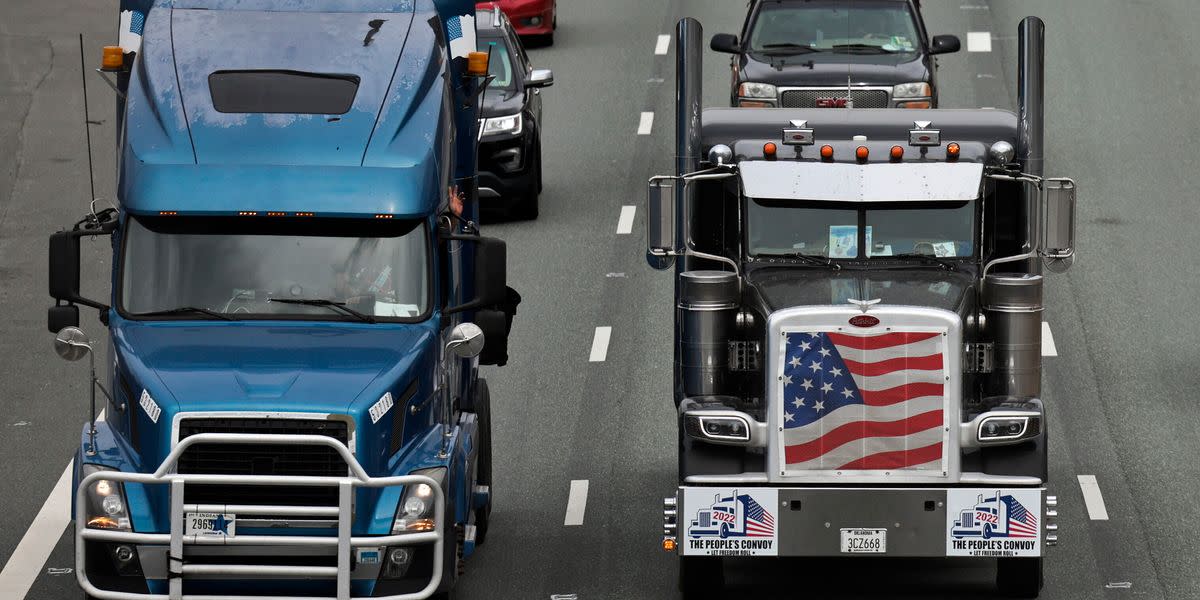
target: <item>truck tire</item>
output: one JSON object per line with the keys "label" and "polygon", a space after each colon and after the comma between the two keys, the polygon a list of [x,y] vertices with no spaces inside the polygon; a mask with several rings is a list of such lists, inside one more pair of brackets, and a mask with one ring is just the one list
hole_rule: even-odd
{"label": "truck tire", "polygon": [[1016,598],[1037,598],[1043,586],[1043,557],[1036,558],[1002,558],[998,559],[996,580],[998,589],[1004,596]]}
{"label": "truck tire", "polygon": [[718,557],[679,557],[679,588],[683,600],[699,600],[718,597],[722,596],[725,583],[722,558]]}
{"label": "truck tire", "polygon": [[486,539],[492,507],[492,432],[490,406],[490,392],[485,379],[479,379],[476,385],[476,396],[473,407],[478,419],[479,439],[479,448],[476,478],[476,485],[488,485],[489,491],[488,501],[485,506],[475,509],[475,525],[476,529],[475,540],[476,545],[482,545]]}
{"label": "truck tire", "polygon": [[453,502],[448,502],[445,510],[446,518],[444,538],[442,579],[438,591],[430,596],[431,600],[453,600],[456,596],[456,587],[459,574],[458,569],[458,561],[461,556],[461,543],[458,533],[460,529],[453,523],[455,508]]}

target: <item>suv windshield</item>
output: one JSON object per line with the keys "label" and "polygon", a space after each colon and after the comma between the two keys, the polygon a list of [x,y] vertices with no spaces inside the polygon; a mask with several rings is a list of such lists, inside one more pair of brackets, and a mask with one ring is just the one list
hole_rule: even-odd
{"label": "suv windshield", "polygon": [[131,217],[125,229],[120,303],[123,313],[133,316],[167,316],[187,318],[283,318],[321,320],[410,321],[422,318],[429,306],[429,256],[427,231],[423,222],[308,218],[146,217]]}
{"label": "suv windshield", "polygon": [[491,52],[489,64],[489,74],[494,78],[487,89],[497,89],[510,90],[515,89],[515,81],[513,65],[507,44],[503,37],[480,37],[477,45],[480,52]]}
{"label": "suv windshield", "polygon": [[975,202],[904,202],[867,204],[834,202],[751,200],[747,203],[748,252],[752,255],[804,255],[836,259],[855,259],[913,254],[951,258],[971,257],[974,253]]}
{"label": "suv windshield", "polygon": [[748,38],[748,51],[768,54],[792,51],[818,50],[836,53],[858,53],[915,54],[920,46],[914,19],[906,3],[887,1],[850,3],[831,1],[811,1],[771,4],[763,4]]}

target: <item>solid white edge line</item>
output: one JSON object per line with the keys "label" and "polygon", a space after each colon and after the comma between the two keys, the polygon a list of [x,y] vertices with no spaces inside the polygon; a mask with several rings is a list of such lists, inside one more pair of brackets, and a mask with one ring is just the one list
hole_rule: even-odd
{"label": "solid white edge line", "polygon": [[1078,481],[1083,495],[1086,508],[1090,519],[1093,520],[1108,520],[1109,518],[1102,494],[1095,475],[1078,475]]}
{"label": "solid white edge line", "polygon": [[618,234],[631,234],[636,212],[636,205],[624,205],[621,209],[616,232]]}
{"label": "solid white edge line", "polygon": [[661,34],[663,35],[658,35],[655,50],[655,55],[667,55],[669,48],[671,39],[671,35]]}
{"label": "solid white edge line", "polygon": [[1048,322],[1042,321],[1042,357],[1054,357],[1058,356],[1056,345]]}
{"label": "solid white edge line", "polygon": [[990,32],[967,32],[967,52],[992,52],[992,41]]}
{"label": "solid white edge line", "polygon": [[606,360],[607,352],[611,334],[612,327],[608,326],[596,327],[589,360],[591,362],[602,362]]}
{"label": "solid white edge line", "polygon": [[572,480],[570,484],[570,489],[565,518],[564,523],[565,526],[575,526],[582,525],[586,508],[587,496],[589,484],[589,480]]}
{"label": "solid white edge line", "polygon": [[640,135],[649,135],[652,130],[654,118],[654,113],[647,111],[641,113],[637,134]]}
{"label": "solid white edge line", "polygon": [[9,600],[22,600],[31,588],[71,520],[71,490],[73,466],[69,463],[39,512],[0,573],[0,597]]}

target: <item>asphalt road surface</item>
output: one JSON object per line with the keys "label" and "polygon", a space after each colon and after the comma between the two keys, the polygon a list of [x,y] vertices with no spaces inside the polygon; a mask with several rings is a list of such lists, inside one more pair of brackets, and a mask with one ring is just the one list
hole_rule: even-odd
{"label": "asphalt road surface", "polygon": [[[924,0],[930,32],[958,34],[964,51],[940,58],[942,106],[1014,108],[1016,23],[1030,13],[1047,21],[1048,175],[1071,175],[1080,185],[1079,260],[1069,274],[1050,277],[1045,318],[1054,340],[1045,349],[1044,388],[1052,431],[1050,489],[1060,497],[1060,545],[1049,552],[1043,599],[1200,599],[1200,399],[1200,322],[1191,303],[1200,280],[1200,202],[1187,182],[1197,169],[1197,119],[1200,7],[1192,0]],[[708,34],[739,29],[746,2],[729,0],[561,0],[556,45],[530,51],[536,67],[555,69],[557,84],[545,92],[545,186],[540,220],[485,226],[509,242],[510,281],[524,296],[511,341],[509,367],[489,371],[495,417],[495,509],[489,541],[470,562],[459,591],[466,599],[659,599],[676,597],[676,560],[659,549],[660,502],[675,484],[675,435],[670,390],[672,300],[670,275],[645,266],[642,203],[646,178],[672,169],[674,45],[659,43],[681,16],[697,16]],[[84,214],[88,193],[76,33],[87,35],[89,61],[116,35],[114,0],[2,0],[0,9],[0,404],[0,599],[76,599],[65,491],[60,484],[87,414],[86,364],[58,361],[45,328],[47,234]],[[931,560],[809,560],[738,563],[730,570],[731,598],[991,598],[993,570],[988,565]],[[91,75],[91,103],[99,196],[113,198],[113,106],[111,93]],[[728,98],[727,57],[706,52],[705,104],[722,105]],[[90,247],[84,287],[106,292],[106,246]],[[101,340],[105,329],[88,313],[83,328]]]}

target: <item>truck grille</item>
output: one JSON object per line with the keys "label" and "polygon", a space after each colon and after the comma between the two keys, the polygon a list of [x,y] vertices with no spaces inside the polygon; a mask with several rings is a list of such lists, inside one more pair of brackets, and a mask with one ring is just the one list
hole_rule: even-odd
{"label": "truck grille", "polygon": [[933,328],[908,328],[892,325],[863,330],[838,325],[831,328],[788,328],[777,352],[782,352],[781,392],[782,430],[779,434],[782,466],[788,475],[819,474],[844,474],[896,476],[902,473],[941,477],[947,469],[949,407],[948,402],[947,333]]}
{"label": "truck grille", "polygon": [[[347,476],[348,468],[344,460],[331,448],[323,446],[249,444],[199,444],[188,449],[179,460],[178,472],[182,474],[338,476]],[[337,490],[333,487],[214,485],[191,484],[185,488],[185,503],[258,504],[332,506],[337,504]],[[274,435],[292,434],[325,435],[348,445],[349,430],[348,421],[302,419],[231,418],[198,418],[180,420],[179,440],[201,433],[228,433]]]}
{"label": "truck grille", "polygon": [[[781,108],[812,108],[829,107],[821,105],[820,101],[824,99],[847,99],[847,88],[803,88],[784,90],[781,95]],[[853,100],[853,108],[890,108],[890,103],[889,93],[885,90],[863,89],[851,88],[849,97]]]}

